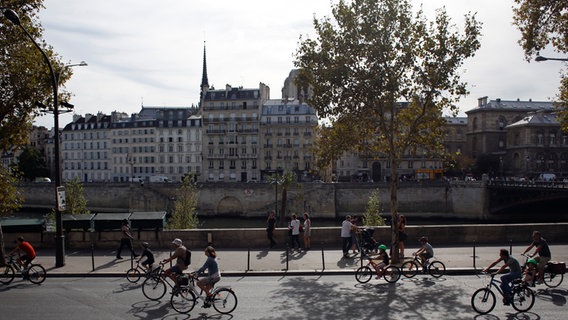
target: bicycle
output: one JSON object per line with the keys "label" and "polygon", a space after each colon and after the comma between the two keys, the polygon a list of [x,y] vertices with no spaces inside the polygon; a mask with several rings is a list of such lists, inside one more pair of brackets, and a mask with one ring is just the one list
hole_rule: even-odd
{"label": "bicycle", "polygon": [[444,263],[438,260],[430,262],[430,258],[426,260],[425,265],[423,265],[419,257],[414,252],[413,254],[414,258],[403,263],[400,268],[403,275],[407,278],[411,278],[417,275],[419,271],[419,268],[422,268],[423,272],[428,272],[432,277],[436,278],[440,278],[445,274],[446,268]]}
{"label": "bicycle", "polygon": [[136,266],[130,269],[126,272],[126,278],[129,282],[134,283],[138,282],[143,275],[147,279],[152,273],[156,274],[160,272],[160,268],[156,268],[151,270],[145,269],[144,267],[140,266],[140,263],[137,263]]}
{"label": "bicycle", "polygon": [[380,270],[378,266],[379,264],[373,258],[365,257],[368,261],[367,265],[361,267],[356,270],[355,275],[356,280],[360,283],[365,283],[369,282],[375,273],[377,278],[383,277],[386,281],[390,283],[394,283],[400,279],[400,269],[393,265],[388,265],[384,267]]}
{"label": "bicycle", "polygon": [[1,267],[0,268],[0,283],[5,284],[11,283],[14,279],[17,273],[21,274],[23,279],[31,282],[35,284],[40,284],[45,281],[46,275],[46,271],[44,267],[40,264],[36,264],[30,263],[27,270],[23,270],[13,255],[6,256],[6,265]]}
{"label": "bicycle", "polygon": [[173,309],[180,313],[189,313],[195,306],[199,298],[205,304],[210,304],[218,312],[222,314],[229,314],[237,308],[238,301],[237,297],[231,287],[220,287],[212,289],[210,298],[203,296],[203,290],[199,289],[199,293],[196,288],[195,281],[199,279],[194,273],[186,277],[182,280],[184,284],[181,285],[178,292],[173,292],[171,298],[170,303]]}
{"label": "bicycle", "polygon": [[[555,288],[559,286],[563,281],[563,277],[564,275],[563,273],[559,273],[553,272],[553,270],[551,262],[548,262],[545,266],[543,271],[544,275],[543,279],[546,286],[550,288]],[[530,257],[529,255],[525,254],[521,254],[522,256],[526,258],[525,263],[523,267],[523,271],[526,266],[527,262]]]}
{"label": "bicycle", "polygon": [[[486,314],[492,311],[496,304],[496,296],[492,289],[494,287],[501,295],[505,300],[505,296],[499,285],[501,281],[495,279],[495,275],[491,273],[491,279],[486,287],[476,290],[472,296],[471,300],[471,304],[474,310],[480,314]],[[513,286],[511,292],[511,304],[514,309],[519,312],[525,312],[531,309],[535,301],[535,296],[533,291],[520,279],[515,279],[513,282]]]}

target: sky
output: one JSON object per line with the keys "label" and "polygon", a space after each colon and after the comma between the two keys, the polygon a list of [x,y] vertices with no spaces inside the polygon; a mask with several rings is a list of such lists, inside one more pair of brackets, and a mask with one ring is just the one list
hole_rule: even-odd
{"label": "sky", "polygon": [[[73,67],[74,76],[61,89],[74,94],[69,102],[75,105],[75,114],[123,112],[130,114],[139,112],[142,106],[185,107],[198,104],[202,70],[204,42],[207,50],[207,67],[209,84],[219,89],[229,84],[234,87],[258,88],[260,82],[270,86],[270,99],[281,99],[281,88],[292,67],[300,36],[314,36],[313,17],[320,19],[331,15],[331,4],[338,0],[250,0],[230,1],[170,0],[153,1],[143,0],[44,0],[45,9],[39,12],[45,39],[66,63],[87,62],[88,66]],[[461,71],[462,79],[468,83],[470,94],[459,102],[460,115],[465,116],[464,112],[477,106],[477,99],[486,95],[490,99],[548,101],[556,97],[562,64],[554,61],[528,63],[518,43],[521,34],[512,23],[513,0],[425,0],[412,2],[416,9],[423,1],[424,12],[431,18],[437,8],[444,6],[457,28],[463,28],[463,15],[469,12],[474,13],[483,24],[480,50],[465,63]],[[52,128],[53,114],[37,118],[36,124]],[[72,121],[72,114],[60,114],[60,127]],[[554,51],[541,53],[554,58]]]}

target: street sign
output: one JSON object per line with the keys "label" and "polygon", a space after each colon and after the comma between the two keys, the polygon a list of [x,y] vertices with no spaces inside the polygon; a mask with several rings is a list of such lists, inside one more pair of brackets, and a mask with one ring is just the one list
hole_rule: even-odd
{"label": "street sign", "polygon": [[57,188],[57,200],[58,210],[60,211],[64,211],[66,208],[65,188],[64,186],[60,186],[58,187]]}

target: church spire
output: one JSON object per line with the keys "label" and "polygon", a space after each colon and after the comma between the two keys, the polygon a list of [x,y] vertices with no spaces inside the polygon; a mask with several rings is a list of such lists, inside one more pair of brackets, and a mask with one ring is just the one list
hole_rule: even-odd
{"label": "church spire", "polygon": [[202,95],[204,91],[209,88],[207,73],[206,54],[206,50],[205,41],[204,41],[203,60],[203,69],[202,74],[201,89]]}

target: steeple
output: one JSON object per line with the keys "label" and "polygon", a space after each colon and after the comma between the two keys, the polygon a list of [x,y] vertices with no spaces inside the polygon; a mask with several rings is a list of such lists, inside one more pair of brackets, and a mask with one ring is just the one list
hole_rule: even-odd
{"label": "steeple", "polygon": [[205,41],[204,41],[203,60],[202,80],[201,83],[201,95],[203,96],[205,91],[210,88],[209,87],[207,73],[206,54],[206,50]]}

